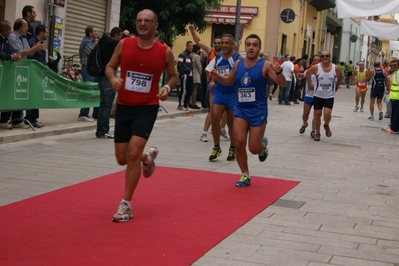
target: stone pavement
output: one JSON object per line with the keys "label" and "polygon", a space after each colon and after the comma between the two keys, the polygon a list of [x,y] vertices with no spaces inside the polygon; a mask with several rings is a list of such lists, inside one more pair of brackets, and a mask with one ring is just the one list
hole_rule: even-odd
{"label": "stone pavement", "polygon": [[[248,156],[251,175],[301,181],[298,185],[273,205],[268,207],[196,261],[193,265],[279,265],[290,266],[353,265],[399,266],[399,165],[397,161],[399,137],[380,130],[388,124],[388,119],[372,121],[367,120],[369,99],[367,95],[364,113],[354,112],[354,90],[342,87],[337,93],[331,122],[332,138],[327,138],[322,130],[321,142],[314,141],[309,137],[310,127],[302,136],[298,132],[301,125],[302,104],[291,106],[278,105],[276,98],[269,102],[269,116],[266,136],[269,140],[269,158],[261,164],[255,155]],[[115,162],[112,140],[94,138],[95,124],[76,121],[78,110],[41,110],[41,120],[46,126],[33,132],[29,129],[0,130],[0,206],[124,169]],[[162,105],[171,113],[161,111],[148,145],[156,145],[160,151],[157,161],[157,165],[232,173],[240,176],[236,162],[227,162],[224,155],[217,163],[207,161],[213,145],[211,134],[208,134],[209,143],[199,142],[206,113],[198,112],[183,116],[181,111],[176,111],[176,99],[173,97]],[[221,146],[226,152],[230,143],[222,140]],[[116,209],[119,199],[114,199]],[[204,190],[210,184],[204,184]],[[111,217],[115,210],[110,210]]]}

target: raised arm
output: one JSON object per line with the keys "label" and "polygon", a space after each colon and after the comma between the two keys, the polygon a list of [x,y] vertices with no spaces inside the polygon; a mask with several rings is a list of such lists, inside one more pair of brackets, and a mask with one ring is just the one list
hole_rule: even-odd
{"label": "raised arm", "polygon": [[194,29],[194,25],[190,24],[189,27],[189,29],[193,38],[194,42],[209,55],[209,54],[212,50],[212,47],[209,46],[203,43],[197,35]]}

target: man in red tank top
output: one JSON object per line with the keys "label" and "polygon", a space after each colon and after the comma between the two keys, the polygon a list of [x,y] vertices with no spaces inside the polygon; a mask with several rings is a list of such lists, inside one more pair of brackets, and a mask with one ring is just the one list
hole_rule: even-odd
{"label": "man in red tank top", "polygon": [[[142,166],[143,177],[150,177],[155,169],[154,161],[158,154],[158,149],[152,145],[147,152],[143,152],[152,130],[158,113],[159,100],[167,100],[169,90],[177,84],[177,74],[175,68],[174,57],[170,48],[154,39],[154,33],[158,26],[157,16],[152,10],[146,9],[138,13],[136,19],[137,38],[125,38],[118,43],[112,57],[105,70],[106,75],[111,84],[113,90],[118,92],[115,120],[115,153],[117,161],[120,165],[127,165],[125,176],[125,186],[124,195],[112,220],[116,222],[126,222],[133,217],[131,200],[140,178]],[[160,76],[165,69],[168,79],[165,85],[160,90],[158,87]],[[117,78],[115,74],[119,65],[121,69],[121,76]]]}

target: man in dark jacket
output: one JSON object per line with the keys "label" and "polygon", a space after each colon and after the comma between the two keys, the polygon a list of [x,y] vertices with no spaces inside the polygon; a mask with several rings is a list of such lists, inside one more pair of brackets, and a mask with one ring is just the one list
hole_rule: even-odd
{"label": "man in dark jacket", "polygon": [[[20,54],[16,53],[13,53],[10,48],[8,41],[8,37],[12,30],[11,25],[12,24],[8,21],[5,20],[0,22],[0,59],[2,60],[6,60],[19,61],[21,58]],[[21,118],[21,111],[15,112],[11,112],[7,111],[5,112],[1,112],[0,124],[0,128],[5,129],[12,129],[12,125],[8,122],[12,114],[12,119]]]}
{"label": "man in dark jacket", "polygon": [[193,89],[193,60],[191,56],[191,53],[193,49],[193,41],[187,41],[186,45],[186,49],[179,55],[178,60],[177,67],[180,79],[180,86],[181,88],[179,94],[179,104],[177,110],[190,111],[192,110],[188,106],[189,100],[191,96]]}
{"label": "man in dark jacket", "polygon": [[[97,124],[96,137],[105,139],[106,138],[114,138],[114,135],[109,133],[109,122],[112,106],[115,96],[115,91],[111,87],[109,80],[106,78],[104,72],[98,77],[98,82],[100,90],[100,104],[98,112]],[[117,44],[122,39],[123,33],[122,29],[118,27],[114,27],[110,33],[110,37],[103,35],[98,44],[100,49],[100,55],[101,61],[104,66],[107,65],[111,58]]]}

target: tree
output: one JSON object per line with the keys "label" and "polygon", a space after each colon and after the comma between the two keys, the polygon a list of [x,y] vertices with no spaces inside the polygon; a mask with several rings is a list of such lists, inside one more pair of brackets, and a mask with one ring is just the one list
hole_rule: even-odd
{"label": "tree", "polygon": [[157,13],[159,25],[158,29],[161,39],[165,41],[168,45],[173,45],[173,42],[176,36],[180,35],[184,35],[188,32],[186,26],[191,23],[195,25],[200,32],[206,29],[206,22],[204,19],[207,8],[220,8],[222,0],[144,0],[121,0],[120,27],[123,29],[127,29],[131,32],[136,33],[135,18],[138,12],[143,9],[150,9]]}

